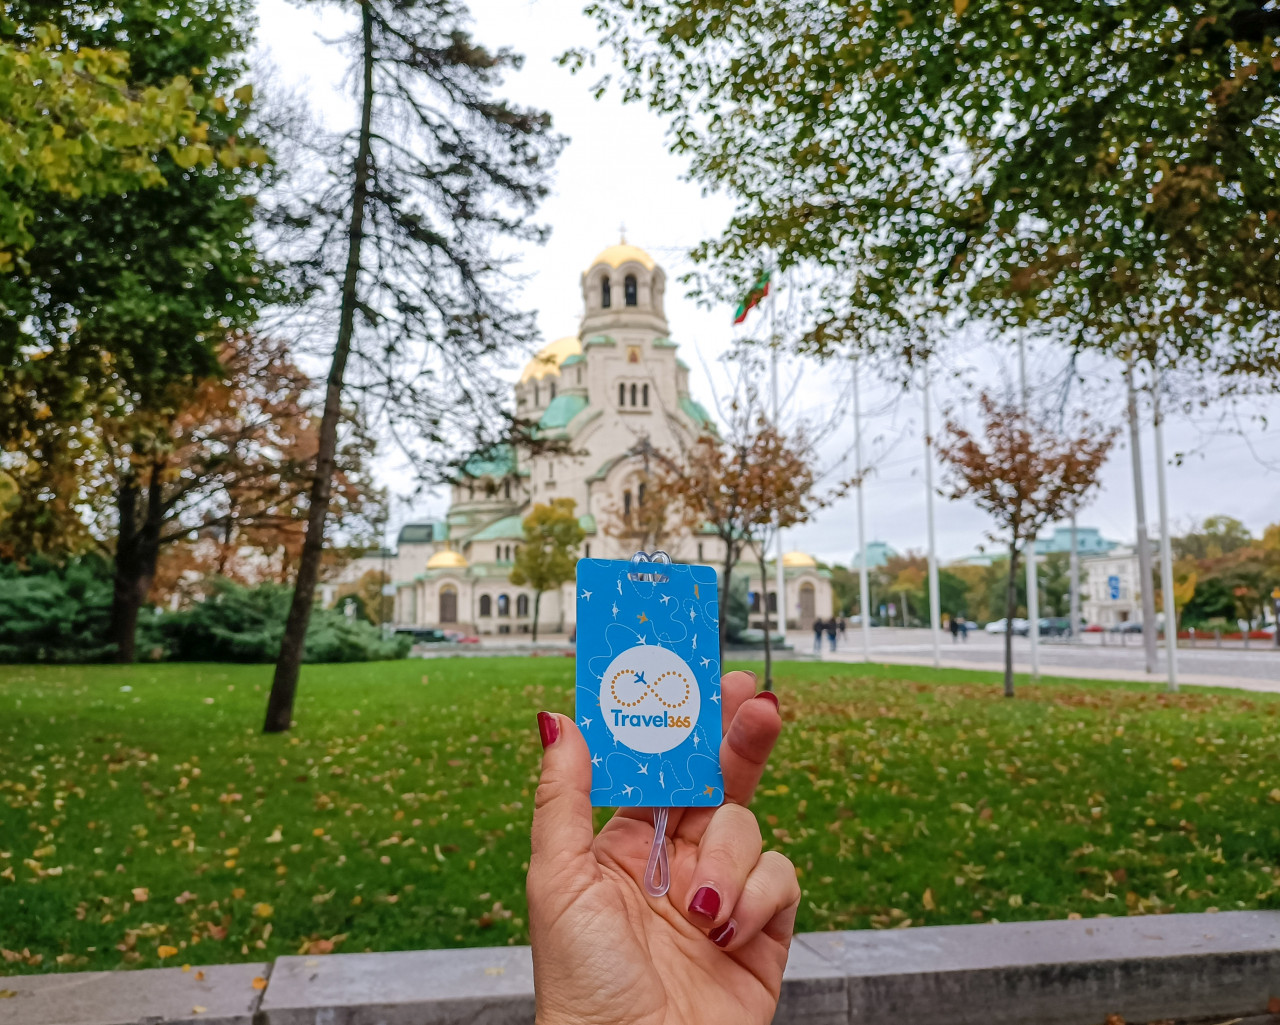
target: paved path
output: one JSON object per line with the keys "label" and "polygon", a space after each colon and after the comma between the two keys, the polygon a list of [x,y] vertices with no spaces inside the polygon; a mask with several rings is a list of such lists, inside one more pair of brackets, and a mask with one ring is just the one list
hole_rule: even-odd
{"label": "paved path", "polygon": [[[1252,648],[1178,647],[1179,683],[1188,685],[1219,686],[1280,693],[1280,652],[1257,641]],[[1122,648],[1117,636],[1110,636],[1106,646],[1091,638],[1080,644],[1040,641],[1041,672],[1066,677],[1160,682],[1165,679],[1165,652],[1161,645],[1156,675],[1145,674],[1140,637],[1130,637]],[[931,633],[924,629],[874,628],[871,632],[871,661],[896,664],[933,665]],[[942,636],[941,663],[945,667],[1003,670],[1003,637],[972,631],[967,642],[953,643],[949,634]],[[822,660],[849,662],[864,661],[860,633],[852,627],[835,652],[823,651]],[[1015,671],[1029,672],[1029,639],[1017,637],[1014,643]],[[812,651],[812,637],[793,632],[788,639],[801,650]]]}

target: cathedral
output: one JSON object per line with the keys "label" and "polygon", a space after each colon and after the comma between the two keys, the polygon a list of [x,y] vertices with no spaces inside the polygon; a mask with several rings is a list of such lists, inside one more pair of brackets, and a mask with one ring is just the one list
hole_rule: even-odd
{"label": "cathedral", "polygon": [[[565,441],[568,454],[528,454],[506,446],[466,463],[467,476],[452,487],[447,515],[440,521],[406,524],[399,533],[395,552],[376,566],[389,568],[395,591],[396,626],[467,629],[480,634],[511,634],[531,631],[534,592],[509,583],[513,557],[523,541],[522,521],[535,504],[572,498],[585,534],[582,557],[630,558],[634,548],[607,528],[644,499],[644,450],[648,447],[675,456],[715,426],[706,410],[689,392],[689,368],[679,357],[664,314],[665,273],[648,253],[624,241],[601,252],[580,277],[583,310],[578,333],[549,343],[526,365],[514,389],[517,414],[536,422],[541,436]],[[788,620],[804,629],[818,616],[831,616],[832,600],[829,574],[804,553],[784,555]],[[674,561],[720,565],[724,547],[713,533],[691,533],[664,545]],[[547,633],[574,627],[574,586],[569,584],[542,595],[538,626]],[[751,607],[759,614],[763,598],[775,612],[774,573],[763,588],[756,572],[749,582]],[[751,573],[745,562],[734,573]]]}

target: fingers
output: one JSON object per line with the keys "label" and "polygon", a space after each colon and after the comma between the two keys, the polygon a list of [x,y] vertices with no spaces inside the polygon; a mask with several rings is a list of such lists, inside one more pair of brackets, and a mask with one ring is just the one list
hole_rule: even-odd
{"label": "fingers", "polygon": [[772,692],[763,691],[741,703],[725,733],[720,752],[726,802],[748,805],[752,799],[768,758],[777,740],[782,726],[777,698]]}
{"label": "fingers", "polygon": [[593,823],[590,796],[592,769],[588,748],[580,730],[570,717],[542,711],[538,717],[539,732],[544,748],[540,780],[536,791],[531,840],[532,850],[529,875],[530,894],[540,882],[580,868],[586,863],[595,864],[591,854],[593,839]]}
{"label": "fingers", "polygon": [[725,674],[721,679],[721,688],[722,736],[729,731],[732,720],[743,703],[753,697],[756,691],[756,673],[743,670],[738,670]]}
{"label": "fingers", "polygon": [[722,923],[709,931],[709,938],[718,946],[730,951],[738,950],[763,933],[786,948],[789,946],[794,930],[795,919],[801,894],[794,865],[783,855],[774,851],[764,851],[744,883],[740,898]]}
{"label": "fingers", "polygon": [[696,862],[685,893],[686,918],[701,928],[712,929],[727,922],[731,911],[738,902],[750,874],[758,862],[762,845],[761,831],[753,814],[740,805],[726,804],[715,810],[710,819],[699,843]]}

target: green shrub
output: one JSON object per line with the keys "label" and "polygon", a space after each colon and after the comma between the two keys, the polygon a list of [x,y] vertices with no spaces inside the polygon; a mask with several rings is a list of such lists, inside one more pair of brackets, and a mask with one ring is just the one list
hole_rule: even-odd
{"label": "green shrub", "polygon": [[37,662],[72,663],[103,661],[111,655],[114,646],[107,642],[113,587],[111,566],[99,556],[88,556],[60,565],[36,556],[25,568],[11,562],[0,564],[0,663]]}
{"label": "green shrub", "polygon": [[[268,582],[250,589],[221,578],[213,582],[211,596],[189,609],[160,616],[155,626],[168,660],[256,663],[276,660],[291,599],[292,589]],[[304,662],[347,662],[402,658],[407,654],[411,641],[405,637],[383,638],[380,631],[366,621],[349,618],[335,610],[317,608],[312,611],[304,652]]]}

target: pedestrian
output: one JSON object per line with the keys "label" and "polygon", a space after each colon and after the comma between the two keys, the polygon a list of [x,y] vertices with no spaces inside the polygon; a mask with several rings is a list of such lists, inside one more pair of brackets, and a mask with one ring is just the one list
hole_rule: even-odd
{"label": "pedestrian", "polygon": [[841,615],[838,620],[838,630],[839,638],[841,642],[845,641],[847,624],[845,616]]}
{"label": "pedestrian", "polygon": [[837,650],[837,623],[834,617],[828,620],[825,627],[831,651],[833,652]]}
{"label": "pedestrian", "polygon": [[813,624],[814,638],[814,653],[821,653],[822,647],[822,636],[824,628],[824,622],[820,617],[815,619]]}
{"label": "pedestrian", "polygon": [[968,631],[968,625],[966,617],[962,614],[960,617],[960,635],[963,642],[967,643]]}
{"label": "pedestrian", "polygon": [[953,641],[953,644],[957,643],[959,639],[962,626],[961,621],[958,616],[950,616],[949,626]]}

